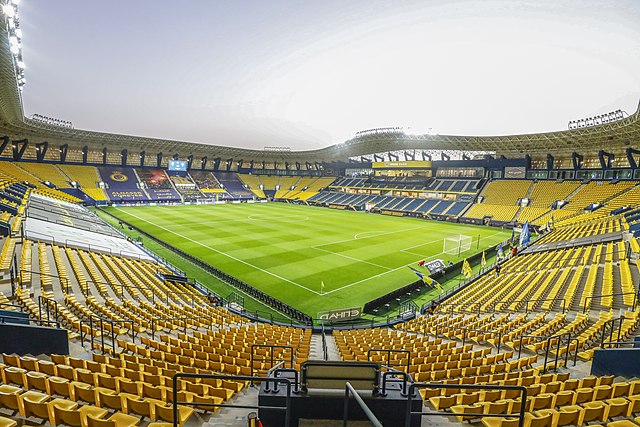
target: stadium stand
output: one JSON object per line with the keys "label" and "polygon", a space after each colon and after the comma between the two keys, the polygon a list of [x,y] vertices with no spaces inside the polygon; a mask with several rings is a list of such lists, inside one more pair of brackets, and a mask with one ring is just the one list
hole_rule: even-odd
{"label": "stadium stand", "polygon": [[475,204],[464,214],[465,217],[481,219],[485,217],[492,217],[493,220],[507,222],[512,221],[520,209],[519,201],[527,196],[527,194],[531,191],[532,181],[526,180],[495,180],[488,183],[480,195],[481,199],[481,203]]}
{"label": "stadium stand", "polygon": [[103,189],[99,187],[100,177],[96,168],[92,166],[86,166],[62,164],[58,166],[62,172],[68,177],[68,181],[77,183],[80,187],[82,191],[94,200],[99,201],[107,201],[108,199]]}
{"label": "stadium stand", "polygon": [[565,200],[581,186],[580,182],[576,181],[547,181],[541,180],[534,182],[530,198],[530,203],[524,207],[518,216],[517,221],[523,223],[527,221],[539,225],[544,225],[544,221],[542,223],[534,221],[552,211],[552,205],[556,202]]}
{"label": "stadium stand", "polygon": [[[428,183],[424,182],[411,181],[406,177],[382,180],[376,180],[369,178],[350,178],[346,177],[337,179],[328,189],[310,198],[308,202],[340,208],[350,207],[362,211],[365,207],[385,213],[398,214],[439,215],[457,217],[469,207],[477,192],[476,188],[478,184],[478,180],[432,180]],[[447,199],[442,199],[442,194],[446,195]],[[463,199],[458,199],[458,195],[462,195]]]}
{"label": "stadium stand", "polygon": [[223,198],[229,198],[232,196],[225,191],[222,187],[220,183],[215,176],[211,172],[199,171],[191,171],[190,175],[198,187],[205,197],[214,198],[218,195]]}
{"label": "stadium stand", "polygon": [[48,181],[59,188],[66,188],[70,186],[66,176],[63,174],[57,166],[51,164],[22,162],[19,166],[32,175],[38,178],[42,182]]}
{"label": "stadium stand", "polygon": [[6,161],[0,161],[0,179],[4,179],[11,182],[28,182],[36,187],[34,191],[37,193],[61,200],[72,202],[80,202],[81,200],[75,197],[45,185],[36,177],[20,167],[17,163]]}
{"label": "stadium stand", "polygon": [[[18,249],[22,273],[18,288],[11,300],[4,295],[0,303],[17,304],[34,319],[47,318],[37,303],[44,304],[67,331],[69,341],[80,349],[81,338],[90,349],[90,357],[53,354],[36,358],[3,354],[0,408],[12,411],[12,417],[23,422],[35,417],[53,425],[81,423],[85,413],[98,420],[110,420],[123,425],[135,425],[141,421],[171,422],[173,373],[240,375],[262,375],[288,355],[274,347],[256,355],[251,343],[291,347],[294,357],[293,369],[300,370],[303,362],[313,356],[314,340],[310,329],[251,322],[223,307],[211,306],[206,296],[188,285],[162,280],[155,272],[172,273],[162,263],[11,237],[3,244],[2,262]],[[565,366],[565,354],[590,364],[603,332],[621,311],[619,339],[627,339],[636,333],[640,321],[634,309],[636,257],[628,254],[624,240],[524,253],[503,262],[498,277],[491,270],[441,304],[435,313],[387,327],[332,331],[337,351],[335,356],[345,361],[373,361],[410,374],[414,381],[448,385],[526,386],[525,420],[542,419],[552,427],[555,419],[571,419],[579,425],[592,420],[631,420],[640,410],[636,397],[640,389],[634,382],[587,376],[566,366],[557,372],[548,372],[555,356],[558,366]],[[516,416],[521,405],[517,394],[506,389],[495,392],[437,388],[419,389],[426,410],[444,410],[460,421],[474,419],[490,426],[497,421],[485,414],[502,413]],[[227,379],[180,380],[178,398],[185,403],[177,409],[181,425],[199,419],[225,418],[225,411],[205,404],[231,404],[252,393],[246,380]],[[626,230],[625,215],[592,219],[591,223],[555,227],[539,243],[560,242]],[[575,340],[566,347],[560,347],[547,337],[571,333]],[[81,227],[80,216],[69,225]],[[102,319],[100,327],[90,319]],[[340,197],[363,197],[343,193]],[[640,246],[634,238],[636,253]]]}
{"label": "stadium stand", "polygon": [[175,188],[180,194],[185,201],[195,200],[200,199],[204,197],[203,193],[199,190],[197,186],[188,173],[180,172],[168,172],[169,177],[171,180]]}
{"label": "stadium stand", "polygon": [[245,188],[244,183],[239,179],[238,174],[231,172],[214,172],[213,175],[218,182],[225,191],[234,198],[239,199],[252,199],[256,195]]}
{"label": "stadium stand", "polygon": [[242,182],[251,192],[255,194],[255,196],[262,199],[266,198],[265,194],[261,186],[262,185],[258,176],[249,174],[237,174],[238,177]]}
{"label": "stadium stand", "polygon": [[299,182],[296,184],[296,188],[290,192],[286,194],[285,199],[294,200],[306,201],[317,194],[323,189],[330,185],[334,181],[334,177],[320,177],[316,178],[301,178]]}

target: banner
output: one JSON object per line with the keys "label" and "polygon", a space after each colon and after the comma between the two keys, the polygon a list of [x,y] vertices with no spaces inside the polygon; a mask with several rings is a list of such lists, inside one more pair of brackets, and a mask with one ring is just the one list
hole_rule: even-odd
{"label": "banner", "polygon": [[328,311],[318,312],[318,319],[323,320],[334,322],[349,321],[347,320],[359,319],[362,313],[361,307],[354,307],[356,308],[351,308],[335,310]]}
{"label": "banner", "polygon": [[396,169],[419,168],[432,168],[432,161],[388,161],[386,162],[372,162],[372,169]]}
{"label": "banner", "polygon": [[146,188],[151,189],[171,189],[172,187],[168,177],[164,171],[160,169],[137,169],[136,171],[141,181],[145,184]]}
{"label": "banner", "polygon": [[172,187],[167,189],[147,189],[146,191],[149,195],[151,200],[181,200],[179,195]]}
{"label": "banner", "polygon": [[138,181],[132,168],[124,167],[117,167],[103,166],[98,168],[102,181],[107,185],[109,189],[116,190],[139,190]]}
{"label": "banner", "polygon": [[447,267],[446,266],[443,260],[439,259],[436,259],[425,263],[425,266],[429,271],[432,274],[445,269]]}
{"label": "banner", "polygon": [[139,187],[139,183],[133,169],[126,167],[121,167],[103,166],[98,168],[101,179],[107,186],[105,190],[110,200],[114,202],[137,201],[148,201],[148,197]]}

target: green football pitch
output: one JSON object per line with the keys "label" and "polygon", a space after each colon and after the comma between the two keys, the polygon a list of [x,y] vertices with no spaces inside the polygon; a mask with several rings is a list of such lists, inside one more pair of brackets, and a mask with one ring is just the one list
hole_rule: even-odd
{"label": "green football pitch", "polygon": [[[122,207],[105,208],[108,212],[179,248],[314,317],[321,311],[340,308],[361,307],[364,303],[417,280],[416,276],[408,267],[417,267],[417,261],[439,259],[456,262],[511,237],[509,232],[494,228],[466,225],[404,217],[396,217],[307,206],[275,203],[246,204]],[[473,237],[471,249],[458,254],[444,254],[444,239],[460,235]]]}

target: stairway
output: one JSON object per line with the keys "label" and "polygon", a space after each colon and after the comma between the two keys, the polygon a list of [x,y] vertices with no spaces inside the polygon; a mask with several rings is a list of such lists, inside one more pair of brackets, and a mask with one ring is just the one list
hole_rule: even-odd
{"label": "stairway", "polygon": [[[322,333],[314,333],[311,338],[309,358],[311,360],[324,360],[324,354],[322,344]],[[340,361],[342,360],[334,338],[331,334],[325,334],[327,350],[327,360],[334,361]]]}

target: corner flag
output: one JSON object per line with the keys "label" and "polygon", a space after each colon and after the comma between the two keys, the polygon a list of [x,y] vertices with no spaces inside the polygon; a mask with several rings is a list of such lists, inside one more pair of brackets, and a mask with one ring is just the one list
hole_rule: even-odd
{"label": "corner flag", "polygon": [[485,267],[487,263],[486,258],[485,252],[483,249],[482,255],[481,266],[484,268]]}
{"label": "corner flag", "polygon": [[462,269],[462,273],[466,278],[470,278],[473,274],[473,272],[467,259],[466,258],[463,262]]}
{"label": "corner flag", "polygon": [[530,236],[529,223],[527,220],[524,225],[520,234],[520,238],[519,243],[520,247],[525,246],[530,243]]}

